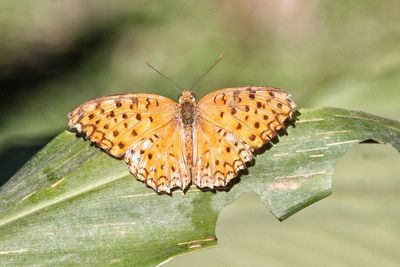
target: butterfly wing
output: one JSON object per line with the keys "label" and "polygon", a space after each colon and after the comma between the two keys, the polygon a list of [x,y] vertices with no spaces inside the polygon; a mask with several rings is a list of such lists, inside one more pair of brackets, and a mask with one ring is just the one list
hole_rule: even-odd
{"label": "butterfly wing", "polygon": [[124,155],[128,148],[141,139],[157,129],[162,127],[167,124],[173,119],[177,109],[177,104],[168,98],[157,95],[149,94],[125,94],[98,98],[87,102],[74,109],[68,114],[70,127],[75,128],[80,132],[84,133],[89,140],[95,143],[110,154],[116,157],[120,157]]}
{"label": "butterfly wing", "polygon": [[69,126],[85,134],[87,138],[112,155],[118,157],[125,155],[125,160],[129,166],[130,172],[157,191],[167,191],[176,186],[183,188],[190,182],[190,176],[184,160],[181,131],[181,122],[176,119],[177,105],[174,101],[158,95],[144,94],[127,94],[99,98],[86,102],[69,113]]}
{"label": "butterfly wing", "polygon": [[179,120],[173,119],[164,127],[155,132],[149,136],[140,140],[130,147],[125,156],[125,160],[129,166],[130,172],[158,192],[164,191],[169,192],[171,188],[178,187],[184,189],[191,182],[191,178],[188,165],[186,165],[184,149],[184,142],[182,132],[182,124]]}
{"label": "butterfly wing", "polygon": [[235,176],[239,170],[245,168],[245,163],[252,159],[252,153],[276,136],[277,132],[285,127],[285,121],[292,118],[295,105],[288,94],[278,89],[270,87],[238,87],[218,90],[203,97],[199,102],[198,106],[201,116],[198,120],[197,135],[197,149],[194,167],[194,175],[193,179],[199,187],[210,187],[210,183],[216,186],[224,186]]}
{"label": "butterfly wing", "polygon": [[251,160],[253,157],[250,146],[233,134],[214,124],[203,120],[200,120],[196,127],[195,156],[193,170],[193,181],[199,188],[207,187],[212,188],[220,186],[225,186],[230,180],[236,176],[238,171],[245,168],[245,163]]}

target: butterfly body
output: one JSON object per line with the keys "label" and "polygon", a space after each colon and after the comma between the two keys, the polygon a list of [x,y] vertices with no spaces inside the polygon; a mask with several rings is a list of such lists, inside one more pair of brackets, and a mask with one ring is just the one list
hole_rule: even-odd
{"label": "butterfly body", "polygon": [[184,90],[179,97],[179,105],[178,107],[180,115],[179,119],[182,124],[183,129],[183,133],[185,148],[185,160],[186,164],[189,168],[189,172],[192,179],[193,175],[192,171],[193,161],[193,148],[194,124],[196,121],[197,114],[196,110],[195,95],[189,90]]}
{"label": "butterfly body", "polygon": [[124,157],[131,173],[158,192],[167,192],[176,187],[184,189],[192,182],[201,188],[207,187],[211,188],[225,186],[238,174],[239,170],[246,168],[246,162],[252,160],[254,151],[276,136],[277,131],[285,127],[285,121],[292,118],[295,105],[288,94],[274,87],[242,87],[221,89],[207,95],[197,102],[193,93],[187,89],[182,92],[177,103],[165,97],[151,94],[129,94],[103,97],[86,102],[69,113],[69,126],[85,133],[86,137],[113,156]]}

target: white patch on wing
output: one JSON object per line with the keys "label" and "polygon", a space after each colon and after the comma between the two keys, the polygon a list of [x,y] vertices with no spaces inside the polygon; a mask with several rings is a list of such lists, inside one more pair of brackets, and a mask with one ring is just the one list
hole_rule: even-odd
{"label": "white patch on wing", "polygon": [[145,150],[151,145],[151,141],[149,140],[145,140],[142,145],[142,149]]}

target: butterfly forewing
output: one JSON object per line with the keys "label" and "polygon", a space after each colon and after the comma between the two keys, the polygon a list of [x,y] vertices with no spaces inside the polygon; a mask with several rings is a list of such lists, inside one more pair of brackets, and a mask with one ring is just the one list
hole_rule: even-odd
{"label": "butterfly forewing", "polygon": [[293,116],[293,110],[295,106],[288,94],[272,87],[241,87],[237,88],[231,88],[219,90],[209,94],[202,98],[199,102],[199,109],[203,117],[207,122],[218,126],[235,135],[255,149],[259,148],[276,135],[277,131],[285,127],[285,121]]}
{"label": "butterfly forewing", "polygon": [[113,156],[119,157],[123,156],[129,147],[149,134],[159,128],[168,123],[173,119],[177,109],[177,104],[168,98],[157,95],[147,94],[127,94],[113,96],[103,97],[89,101],[81,105],[69,113],[69,126],[85,134],[87,138],[94,142]]}

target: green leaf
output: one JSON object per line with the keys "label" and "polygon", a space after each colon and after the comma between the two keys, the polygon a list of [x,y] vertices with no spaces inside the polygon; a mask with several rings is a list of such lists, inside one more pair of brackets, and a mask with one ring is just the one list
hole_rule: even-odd
{"label": "green leaf", "polygon": [[184,194],[177,190],[171,195],[158,195],[130,175],[124,162],[113,158],[72,133],[65,131],[55,138],[30,161],[6,184],[0,190],[0,259],[2,264],[12,266],[39,264],[44,265],[76,264],[83,265],[110,265],[149,266],[158,264],[178,255],[216,245],[215,226],[219,211],[244,193],[255,191],[274,215],[281,221],[305,207],[331,194],[331,179],[337,161],[355,144],[368,140],[390,143],[400,151],[400,122],[382,118],[365,113],[332,108],[311,110],[302,110],[295,127],[287,130],[288,134],[266,152],[257,156],[256,164],[248,169],[248,173],[241,176],[229,190],[216,192],[212,191],[202,192],[193,186]]}

